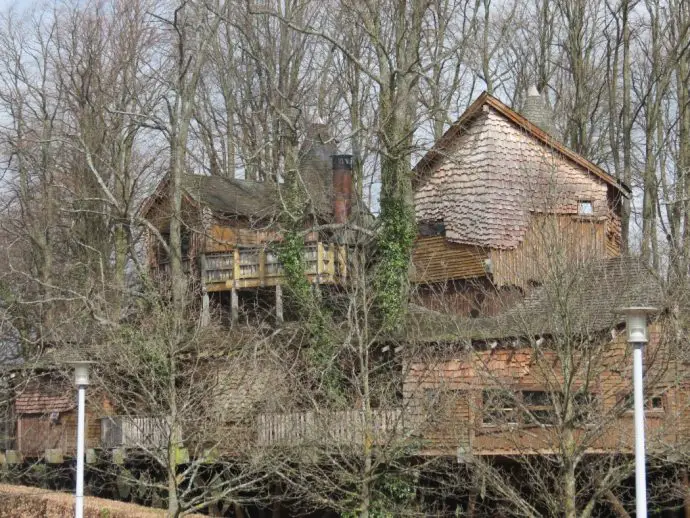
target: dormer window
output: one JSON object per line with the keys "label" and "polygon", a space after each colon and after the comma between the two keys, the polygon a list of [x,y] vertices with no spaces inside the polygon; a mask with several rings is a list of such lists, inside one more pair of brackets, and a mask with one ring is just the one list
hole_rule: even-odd
{"label": "dormer window", "polygon": [[592,201],[588,200],[582,200],[578,202],[578,216],[593,216],[593,205]]}

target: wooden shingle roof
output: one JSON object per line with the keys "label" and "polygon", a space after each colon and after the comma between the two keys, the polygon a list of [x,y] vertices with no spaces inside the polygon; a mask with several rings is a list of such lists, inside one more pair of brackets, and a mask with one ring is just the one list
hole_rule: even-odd
{"label": "wooden shingle roof", "polygon": [[446,314],[417,307],[412,309],[407,326],[407,336],[413,340],[425,342],[466,340],[484,340],[545,335],[587,335],[614,328],[624,321],[624,316],[618,312],[618,308],[629,306],[651,306],[663,310],[665,303],[662,285],[653,273],[636,258],[623,256],[617,258],[595,261],[559,274],[558,278],[549,280],[529,293],[521,303],[494,317],[469,318]]}
{"label": "wooden shingle roof", "polygon": [[18,394],[15,400],[15,410],[17,414],[49,414],[55,412],[64,412],[72,410],[76,406],[75,395],[74,391],[62,385],[54,385],[49,382],[45,383],[33,383]]}
{"label": "wooden shingle roof", "polygon": [[414,167],[416,181],[420,181],[428,171],[442,159],[447,156],[447,151],[459,135],[466,130],[468,124],[482,111],[482,107],[486,105],[492,108],[545,145],[560,153],[565,157],[626,195],[630,194],[631,190],[629,186],[614,177],[598,166],[581,155],[571,150],[517,112],[486,92],[483,92],[461,116],[457,121],[452,124],[444,134]]}

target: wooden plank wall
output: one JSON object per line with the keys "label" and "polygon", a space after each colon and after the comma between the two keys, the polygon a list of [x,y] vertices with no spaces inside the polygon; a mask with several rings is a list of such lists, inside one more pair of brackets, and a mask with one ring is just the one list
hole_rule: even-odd
{"label": "wooden plank wall", "polygon": [[[61,413],[57,422],[52,422],[49,415],[18,415],[17,430],[17,447],[25,457],[35,457],[43,455],[46,449],[62,449],[63,454],[69,455],[76,452],[77,412],[75,410],[65,413]],[[101,430],[100,419],[92,411],[87,411],[86,420],[86,438],[87,448],[100,447],[100,440]]]}
{"label": "wooden plank wall", "polygon": [[465,279],[484,276],[485,272],[484,261],[488,255],[478,247],[467,245],[452,243],[446,240],[445,236],[433,236],[431,237],[419,237],[415,244],[412,258],[415,270],[412,280],[419,283],[440,282],[453,279]]}
{"label": "wooden plank wall", "polygon": [[532,283],[541,281],[557,260],[559,267],[564,267],[567,261],[579,261],[605,257],[606,244],[605,239],[605,219],[590,219],[574,217],[571,215],[547,216],[533,215],[529,228],[520,246],[509,250],[490,250],[490,256],[494,283],[498,286],[509,285],[527,287]]}

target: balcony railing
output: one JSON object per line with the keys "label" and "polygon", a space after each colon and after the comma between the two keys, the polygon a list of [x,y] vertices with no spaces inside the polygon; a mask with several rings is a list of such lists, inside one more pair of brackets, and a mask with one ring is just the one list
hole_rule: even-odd
{"label": "balcony railing", "polygon": [[[232,251],[205,254],[201,255],[201,274],[208,291],[222,291],[233,287],[238,288],[265,286],[274,286],[282,283],[284,275],[283,267],[276,252],[265,248],[237,248]],[[311,282],[329,284],[342,280],[346,275],[346,248],[331,244],[319,242],[305,246],[303,254],[306,275]]]}
{"label": "balcony railing", "polygon": [[113,448],[129,448],[158,449],[167,447],[170,437],[170,422],[167,418],[159,417],[108,416],[101,419],[101,446],[106,449]]}
{"label": "balcony railing", "polygon": [[362,443],[367,435],[365,431],[369,430],[373,443],[378,444],[389,441],[394,435],[402,432],[402,413],[399,408],[389,410],[374,410],[371,414],[371,425],[367,428],[364,412],[356,410],[323,413],[317,412],[308,412],[281,414],[263,414],[258,417],[258,441],[260,445],[279,445],[292,446],[308,443],[317,443],[331,446],[353,445]]}

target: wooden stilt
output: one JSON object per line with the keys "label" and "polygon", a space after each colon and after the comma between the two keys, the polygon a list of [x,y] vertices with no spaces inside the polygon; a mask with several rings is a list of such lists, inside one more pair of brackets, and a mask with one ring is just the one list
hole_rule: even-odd
{"label": "wooden stilt", "polygon": [[238,306],[239,306],[237,289],[233,287],[231,291],[231,320],[234,325],[238,320]]}
{"label": "wooden stilt", "polygon": [[684,491],[683,498],[683,509],[685,512],[685,518],[690,518],[690,476],[688,476],[688,470],[684,468],[683,473],[683,487]]}
{"label": "wooden stilt", "polygon": [[469,518],[474,518],[476,511],[477,491],[471,490],[468,498],[467,511],[466,516]]}
{"label": "wooden stilt", "polygon": [[203,288],[202,302],[201,317],[201,326],[204,327],[209,325],[210,321],[210,300],[208,292]]}
{"label": "wooden stilt", "polygon": [[275,299],[276,311],[276,319],[279,324],[282,324],[284,320],[283,311],[283,307],[282,288],[280,285],[276,285],[275,290],[275,295],[276,301]]}

